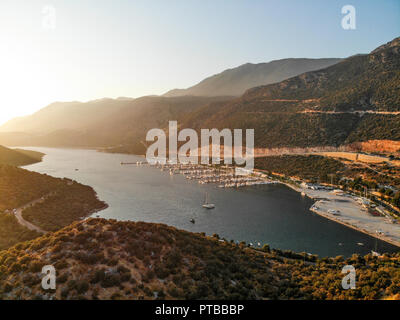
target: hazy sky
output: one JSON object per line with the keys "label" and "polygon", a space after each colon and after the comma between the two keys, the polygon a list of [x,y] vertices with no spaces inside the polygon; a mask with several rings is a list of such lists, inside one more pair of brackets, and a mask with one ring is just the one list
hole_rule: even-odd
{"label": "hazy sky", "polygon": [[[29,114],[54,101],[88,100],[100,98],[125,96],[134,97],[151,94],[162,94],[170,89],[188,87],[211,75],[247,62],[255,63],[290,57],[344,57],[358,53],[366,53],[400,35],[400,0],[355,1],[351,0],[305,0],[301,1],[277,0],[112,0],[0,0],[0,90],[1,96],[0,123],[16,116]],[[344,30],[341,26],[341,7],[349,3],[356,8],[356,30]]]}

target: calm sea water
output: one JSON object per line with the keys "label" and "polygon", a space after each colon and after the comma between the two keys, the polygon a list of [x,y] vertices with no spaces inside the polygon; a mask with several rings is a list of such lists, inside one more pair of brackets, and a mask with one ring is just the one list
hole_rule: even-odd
{"label": "calm sea water", "polygon": [[[101,200],[106,201],[110,207],[98,214],[103,218],[161,223],[194,232],[216,233],[229,240],[268,244],[273,248],[288,249],[299,252],[304,251],[322,256],[350,255],[354,253],[366,254],[375,248],[376,239],[316,215],[309,210],[313,202],[284,185],[269,185],[251,186],[237,189],[219,188],[214,184],[200,185],[195,181],[187,180],[181,175],[170,176],[168,172],[162,172],[158,169],[145,166],[127,165],[121,166],[119,162],[135,162],[144,158],[131,155],[101,153],[91,150],[40,148],[24,148],[45,153],[43,162],[24,167],[29,170],[48,174],[55,177],[67,177],[93,187]],[[206,191],[210,196],[211,200],[217,207],[211,211],[201,207]],[[383,252],[399,251],[396,247],[378,240],[378,251]],[[194,225],[190,221],[193,217],[197,221]],[[359,241],[365,246],[358,246]]]}

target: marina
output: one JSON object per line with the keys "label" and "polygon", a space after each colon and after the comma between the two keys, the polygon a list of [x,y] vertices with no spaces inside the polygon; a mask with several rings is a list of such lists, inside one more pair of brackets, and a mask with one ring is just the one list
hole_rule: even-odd
{"label": "marina", "polygon": [[[181,174],[188,180],[195,180],[200,184],[205,184],[214,183],[220,188],[236,188],[248,186],[271,184],[279,183],[267,177],[267,175],[257,172],[252,173],[254,174],[243,176],[245,175],[237,175],[234,167],[225,166],[213,167],[210,165],[188,164],[154,164],[149,166],[155,167],[163,171],[169,171],[170,175]],[[142,162],[135,163],[138,167],[146,164]]]}
{"label": "marina", "polygon": [[[400,225],[393,225],[392,219],[382,210],[371,204],[368,199],[355,197],[345,193],[341,190],[319,185],[313,185],[304,182],[300,184],[300,189],[293,187],[296,191],[300,192],[302,197],[308,196],[317,200],[310,208],[311,211],[324,217],[370,235],[388,242],[396,246],[400,246]],[[220,188],[237,188],[249,186],[274,184],[279,183],[260,171],[254,171],[250,174],[244,175],[237,175],[234,167],[225,165],[220,166],[193,164],[173,164],[168,162],[164,164],[157,163],[150,165],[163,171],[169,171],[169,175],[182,174],[187,180],[194,180],[201,184],[215,184]],[[216,205],[208,203],[208,193],[203,208],[210,209],[214,209]],[[366,221],[364,215],[369,212],[373,218]],[[135,163],[138,166],[146,165],[144,161]],[[342,213],[338,208],[344,209],[346,213]],[[383,228],[387,231],[380,229],[375,230],[375,228]],[[326,208],[321,210],[321,205]],[[360,241],[356,244],[360,246]]]}

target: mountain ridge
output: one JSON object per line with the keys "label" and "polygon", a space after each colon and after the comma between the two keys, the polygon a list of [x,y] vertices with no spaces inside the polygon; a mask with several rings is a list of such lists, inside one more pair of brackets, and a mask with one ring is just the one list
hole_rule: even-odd
{"label": "mountain ridge", "polygon": [[227,69],[204,79],[195,85],[185,89],[172,89],[163,95],[168,97],[190,95],[199,96],[239,96],[245,92],[249,88],[265,84],[275,83],[307,71],[316,70],[340,62],[341,58],[322,58],[318,59],[306,58],[288,58],[262,63],[246,63],[234,68]]}
{"label": "mountain ridge", "polygon": [[264,148],[287,147],[337,146],[358,141],[377,140],[400,140],[400,42],[397,38],[382,48],[367,55],[359,55],[353,56],[327,68],[308,72],[281,82],[249,89],[242,96],[226,102],[203,107],[188,115],[182,126],[196,129],[205,128],[236,128],[240,129],[255,128],[255,146]]}
{"label": "mountain ridge", "polygon": [[[100,147],[110,151],[145,154],[145,138],[147,131],[153,128],[167,129],[169,120],[177,120],[181,128],[216,128],[255,129],[255,147],[260,148],[338,146],[355,142],[362,142],[370,140],[400,140],[400,38],[396,38],[367,54],[355,55],[322,69],[306,72],[277,83],[250,88],[240,97],[225,96],[221,97],[182,96],[175,97],[149,96],[135,99],[109,100],[99,100],[76,104],[72,103],[65,108],[61,107],[55,117],[51,118],[42,110],[14,126],[10,123],[0,128],[0,144],[19,145]],[[40,120],[32,119],[42,113]]]}

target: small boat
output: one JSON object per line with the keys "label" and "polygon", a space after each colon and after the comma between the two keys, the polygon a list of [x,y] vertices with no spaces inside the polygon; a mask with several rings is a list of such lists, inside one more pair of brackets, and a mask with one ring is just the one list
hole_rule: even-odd
{"label": "small boat", "polygon": [[375,246],[374,250],[371,250],[372,255],[376,257],[378,257],[382,255],[376,250],[378,250],[377,247],[378,246],[377,243],[378,241],[375,237]]}
{"label": "small boat", "polygon": [[364,246],[364,243],[360,242],[358,242],[357,245],[362,246]]}
{"label": "small boat", "polygon": [[381,256],[381,254],[373,250],[371,250],[372,255],[377,257]]}
{"label": "small boat", "polygon": [[203,203],[202,207],[207,209],[211,209],[215,208],[215,205],[211,203],[209,203],[208,194],[208,193],[206,193],[204,205]]}
{"label": "small boat", "polygon": [[208,204],[203,204],[203,206],[202,207],[207,209],[211,209],[215,208],[215,205],[210,203]]}
{"label": "small boat", "polygon": [[194,218],[190,219],[190,222],[193,224],[195,224],[195,220],[193,219]]}

